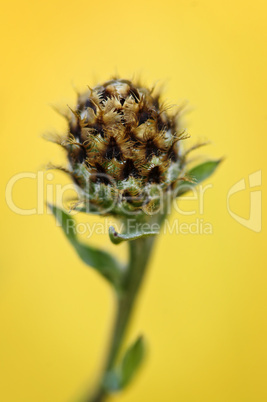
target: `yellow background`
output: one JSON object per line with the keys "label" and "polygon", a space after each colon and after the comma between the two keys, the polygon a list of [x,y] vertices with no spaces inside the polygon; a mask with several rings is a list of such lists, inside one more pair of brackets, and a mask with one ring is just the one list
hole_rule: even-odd
{"label": "yellow background", "polygon": [[[56,145],[43,141],[40,134],[50,131],[65,132],[65,122],[51,109],[50,104],[62,105],[75,103],[74,87],[83,88],[109,78],[117,72],[124,78],[140,74],[149,85],[158,80],[167,84],[165,94],[170,104],[187,101],[190,111],[184,119],[193,142],[209,138],[213,143],[200,152],[213,157],[226,156],[225,161],[209,182],[214,186],[206,194],[204,216],[182,217],[187,223],[198,217],[213,225],[213,235],[162,235],[157,245],[128,337],[129,343],[140,333],[145,334],[149,347],[148,358],[140,374],[128,390],[115,400],[127,402],[146,401],[161,402],[263,402],[267,400],[266,374],[267,366],[266,220],[260,233],[256,233],[242,226],[231,217],[226,206],[227,192],[236,182],[261,169],[264,183],[266,164],[266,2],[262,0],[246,1],[183,0],[175,1],[72,1],[48,0],[44,2],[26,1],[3,2],[1,9],[1,66],[0,122],[2,143],[0,164],[2,191],[1,195],[0,316],[0,402],[74,402],[96,380],[106,348],[113,311],[112,293],[104,280],[81,263],[52,218],[47,214],[20,216],[9,210],[4,198],[4,190],[9,178],[20,172],[37,172],[49,161],[64,163],[64,155]],[[20,207],[33,208],[36,204],[37,185],[34,179],[25,179],[14,186],[14,200]],[[249,189],[234,196],[230,203],[233,211],[245,217],[249,216]],[[107,248],[125,258],[124,246],[111,246],[106,235],[94,235],[89,241]],[[59,172],[51,184],[69,182]],[[263,206],[267,203],[263,186]],[[88,222],[97,222],[97,218],[88,218]]]}

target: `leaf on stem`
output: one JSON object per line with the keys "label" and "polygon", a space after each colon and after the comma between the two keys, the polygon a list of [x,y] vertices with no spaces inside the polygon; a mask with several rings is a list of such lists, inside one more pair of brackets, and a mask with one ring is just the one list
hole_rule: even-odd
{"label": "leaf on stem", "polygon": [[191,190],[193,186],[194,187],[212,175],[222,161],[222,159],[218,159],[220,160],[208,161],[204,162],[188,171],[187,176],[194,181],[191,182],[183,181],[179,184],[178,193],[177,195],[180,196]]}
{"label": "leaf on stem", "polygon": [[121,390],[125,388],[129,384],[136,374],[142,363],[145,355],[145,347],[142,335],[127,349],[127,350],[123,358],[117,367],[113,370],[107,373],[104,384],[106,389],[110,392],[116,392]]}
{"label": "leaf on stem", "polygon": [[142,237],[146,237],[153,236],[159,234],[159,232],[155,231],[149,231],[130,233],[125,233],[121,234],[117,232],[113,226],[112,226],[110,227],[109,228],[109,236],[112,243],[116,244],[120,244],[121,242],[134,240],[138,239]]}
{"label": "leaf on stem", "polygon": [[119,262],[112,256],[108,253],[104,251],[83,243],[79,241],[77,237],[76,222],[70,215],[58,207],[54,205],[48,204],[50,208],[68,239],[76,251],[79,256],[85,264],[90,266],[96,270],[116,288],[119,286],[122,271]]}

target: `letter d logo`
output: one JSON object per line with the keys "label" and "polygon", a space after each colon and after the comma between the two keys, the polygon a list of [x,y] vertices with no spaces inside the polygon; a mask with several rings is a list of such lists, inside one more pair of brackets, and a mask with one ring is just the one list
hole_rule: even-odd
{"label": "letter d logo", "polygon": [[[260,232],[262,227],[261,220],[262,203],[261,198],[261,190],[250,191],[250,210],[249,219],[246,219],[238,215],[231,211],[229,203],[230,197],[234,194],[238,192],[242,191],[246,189],[245,179],[243,179],[238,182],[232,186],[228,193],[227,198],[227,208],[230,214],[237,222],[251,230],[255,232]],[[261,169],[249,175],[249,187],[250,189],[257,186],[261,186]]]}

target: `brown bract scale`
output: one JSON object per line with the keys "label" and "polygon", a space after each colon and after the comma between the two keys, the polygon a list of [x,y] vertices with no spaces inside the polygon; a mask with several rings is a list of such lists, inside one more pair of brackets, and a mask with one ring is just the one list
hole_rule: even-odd
{"label": "brown bract scale", "polygon": [[68,118],[69,131],[67,137],[61,143],[67,151],[69,162],[69,172],[81,191],[81,196],[84,201],[94,206],[98,212],[106,208],[116,195],[117,199],[110,211],[114,215],[122,213],[121,205],[129,211],[142,209],[143,205],[149,206],[153,209],[152,195],[151,188],[156,185],[164,192],[174,189],[182,173],[183,167],[179,141],[187,137],[180,132],[178,117],[170,115],[161,103],[159,94],[153,96],[153,91],[127,80],[119,79],[114,79],[92,89],[88,89],[85,93],[79,94],[76,108],[72,110]]}

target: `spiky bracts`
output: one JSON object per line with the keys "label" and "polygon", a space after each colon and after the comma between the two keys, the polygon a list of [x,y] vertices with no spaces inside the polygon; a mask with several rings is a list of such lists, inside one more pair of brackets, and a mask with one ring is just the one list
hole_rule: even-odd
{"label": "spiky bracts", "polygon": [[67,138],[61,142],[68,154],[70,174],[80,190],[81,199],[90,210],[100,213],[109,213],[115,215],[124,215],[128,213],[153,213],[159,206],[162,197],[175,190],[183,168],[183,159],[180,151],[179,140],[186,138],[180,131],[177,116],[170,116],[166,109],[161,103],[159,95],[153,96],[151,90],[134,84],[128,80],[114,79],[78,95],[77,109],[72,110],[68,118],[69,132]]}

